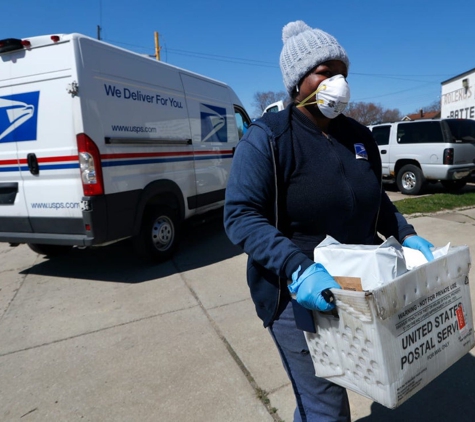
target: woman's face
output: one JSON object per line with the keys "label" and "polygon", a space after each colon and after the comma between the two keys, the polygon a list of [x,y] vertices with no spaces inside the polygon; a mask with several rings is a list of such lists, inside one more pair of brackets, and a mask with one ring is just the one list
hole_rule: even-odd
{"label": "woman's face", "polygon": [[299,87],[299,92],[295,98],[298,102],[302,101],[313,92],[315,92],[322,81],[336,75],[341,74],[346,78],[348,74],[346,65],[341,60],[330,60],[319,65],[310,71],[310,73],[305,76]]}

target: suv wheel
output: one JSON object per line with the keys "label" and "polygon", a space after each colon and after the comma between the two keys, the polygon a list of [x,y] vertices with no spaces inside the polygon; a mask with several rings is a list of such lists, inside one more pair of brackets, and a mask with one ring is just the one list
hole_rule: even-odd
{"label": "suv wheel", "polygon": [[425,183],[425,179],[422,172],[420,168],[414,165],[409,164],[402,167],[399,171],[397,175],[397,186],[401,193],[408,195],[416,195],[420,193]]}

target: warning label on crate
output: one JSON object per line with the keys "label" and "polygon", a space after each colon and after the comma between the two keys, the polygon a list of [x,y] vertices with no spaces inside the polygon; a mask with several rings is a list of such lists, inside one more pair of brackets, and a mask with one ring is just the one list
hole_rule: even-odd
{"label": "warning label on crate", "polygon": [[[452,346],[462,345],[467,338],[472,335],[473,328],[469,328],[466,322],[467,318],[464,312],[462,289],[454,282],[449,285],[439,289],[403,309],[392,317],[394,333],[400,346],[400,355],[399,370],[406,370],[417,361],[420,365],[422,359],[429,361],[446,349]],[[467,344],[471,342],[468,339]]]}

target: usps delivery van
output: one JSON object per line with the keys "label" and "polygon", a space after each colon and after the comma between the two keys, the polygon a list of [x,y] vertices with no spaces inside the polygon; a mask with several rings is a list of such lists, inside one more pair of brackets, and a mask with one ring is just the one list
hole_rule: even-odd
{"label": "usps delivery van", "polygon": [[15,244],[26,243],[36,252],[48,255],[61,253],[70,248],[103,245],[131,237],[137,254],[156,261],[168,259],[175,250],[183,220],[222,206],[234,149],[250,120],[234,91],[225,84],[79,34],[60,34],[20,39],[0,39],[0,241]]}

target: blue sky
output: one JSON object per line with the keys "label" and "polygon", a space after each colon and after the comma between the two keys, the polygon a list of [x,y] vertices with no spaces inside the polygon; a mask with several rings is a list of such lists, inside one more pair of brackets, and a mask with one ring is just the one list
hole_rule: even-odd
{"label": "blue sky", "polygon": [[397,108],[404,114],[412,113],[440,99],[441,82],[475,68],[475,0],[396,1],[382,0],[343,0],[338,2],[310,0],[255,0],[251,1],[171,0],[90,0],[74,1],[20,0],[10,1],[2,0],[0,38],[25,38],[37,35],[77,32],[96,38],[98,25],[102,27],[101,37],[104,41],[143,54],[154,54],[154,30],[159,33],[162,61],[223,81],[233,87],[251,116],[255,116],[252,98],[257,91],[284,91],[278,60],[282,46],[282,27],[290,21],[303,20],[312,27],[323,29],[336,37],[348,53],[351,63],[348,81],[351,88],[351,101],[374,102],[386,108]]}

